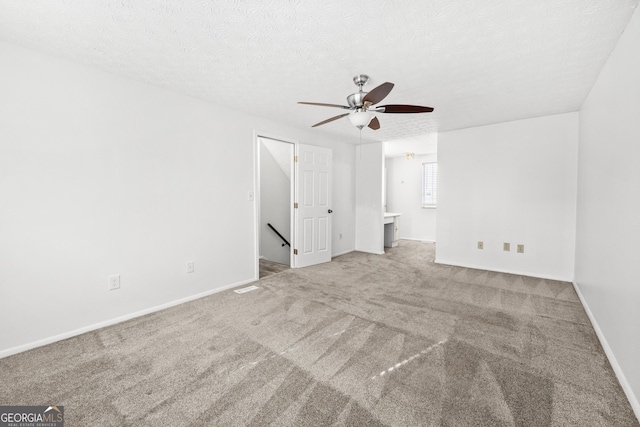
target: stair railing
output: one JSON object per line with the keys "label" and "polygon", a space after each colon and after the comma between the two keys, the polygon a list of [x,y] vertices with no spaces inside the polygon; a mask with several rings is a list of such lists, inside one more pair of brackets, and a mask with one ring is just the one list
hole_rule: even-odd
{"label": "stair railing", "polygon": [[284,243],[281,245],[284,247],[286,245],[290,247],[290,245],[286,238],[281,235],[270,223],[267,223],[268,227],[270,227],[280,238]]}

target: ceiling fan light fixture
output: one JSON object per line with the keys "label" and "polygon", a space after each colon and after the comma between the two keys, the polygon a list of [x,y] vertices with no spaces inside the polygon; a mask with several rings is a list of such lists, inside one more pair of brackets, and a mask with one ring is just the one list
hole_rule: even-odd
{"label": "ceiling fan light fixture", "polygon": [[374,116],[372,113],[364,111],[357,111],[350,114],[348,117],[351,123],[358,128],[361,129],[369,125]]}

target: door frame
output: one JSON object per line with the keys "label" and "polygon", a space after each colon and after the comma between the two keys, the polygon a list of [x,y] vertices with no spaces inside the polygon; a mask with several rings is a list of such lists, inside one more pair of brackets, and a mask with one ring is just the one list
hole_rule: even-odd
{"label": "door frame", "polygon": [[[254,130],[254,157],[254,234],[255,262],[254,279],[259,280],[260,239],[261,231],[261,219],[260,215],[261,197],[260,187],[261,181],[260,158],[260,138],[270,139],[293,145],[293,156],[295,156],[298,150],[299,141],[289,138],[284,137],[267,132],[263,132]],[[296,268],[296,259],[293,251],[296,240],[294,203],[297,186],[295,172],[294,157],[290,159],[291,172],[290,195],[290,250],[290,268]]]}

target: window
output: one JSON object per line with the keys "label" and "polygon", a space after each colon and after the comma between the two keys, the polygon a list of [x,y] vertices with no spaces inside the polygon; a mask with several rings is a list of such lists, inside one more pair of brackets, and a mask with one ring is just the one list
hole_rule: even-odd
{"label": "window", "polygon": [[437,204],[437,163],[423,163],[422,176],[422,208],[435,208]]}

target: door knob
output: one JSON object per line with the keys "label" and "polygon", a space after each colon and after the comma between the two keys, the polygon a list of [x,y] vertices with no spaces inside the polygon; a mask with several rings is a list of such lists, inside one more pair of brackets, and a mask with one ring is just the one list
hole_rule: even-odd
{"label": "door knob", "polygon": [[328,211],[329,215],[330,214],[333,212],[330,208]]}

